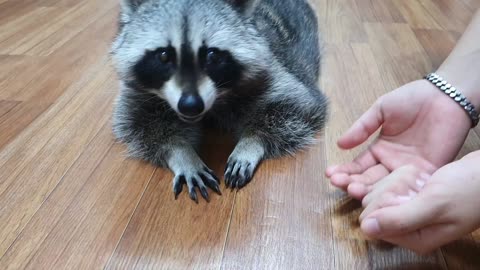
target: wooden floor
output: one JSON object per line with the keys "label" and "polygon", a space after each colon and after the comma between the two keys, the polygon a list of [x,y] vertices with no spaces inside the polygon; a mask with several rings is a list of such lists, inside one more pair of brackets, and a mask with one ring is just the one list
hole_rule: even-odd
{"label": "wooden floor", "polygon": [[[117,91],[117,82],[107,53],[115,29],[119,0],[0,0],[0,269],[357,269],[480,269],[480,232],[446,247],[430,256],[420,257],[400,248],[366,242],[358,229],[359,204],[346,198],[343,193],[331,187],[323,176],[326,165],[349,160],[354,155],[336,150],[335,140],[377,97],[436,68],[450,51],[480,4],[480,0],[311,0],[318,14],[325,45],[321,86],[331,100],[332,110],[330,121],[317,146],[297,156],[263,163],[251,185],[239,192],[224,191],[224,196],[214,196],[211,203],[193,204],[185,193],[175,202],[171,189],[172,173],[134,160],[125,159],[125,147],[113,141],[110,118],[112,103]],[[212,140],[205,145],[204,158],[220,176],[232,145]],[[480,148],[479,128],[470,137],[462,153]]]}

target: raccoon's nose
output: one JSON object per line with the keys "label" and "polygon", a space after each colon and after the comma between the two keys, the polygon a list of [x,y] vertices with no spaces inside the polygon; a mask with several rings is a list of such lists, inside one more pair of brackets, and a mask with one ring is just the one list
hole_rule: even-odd
{"label": "raccoon's nose", "polygon": [[190,117],[194,117],[199,115],[204,111],[205,107],[204,103],[202,99],[199,95],[193,94],[184,94],[180,99],[178,105],[179,112],[186,116]]}

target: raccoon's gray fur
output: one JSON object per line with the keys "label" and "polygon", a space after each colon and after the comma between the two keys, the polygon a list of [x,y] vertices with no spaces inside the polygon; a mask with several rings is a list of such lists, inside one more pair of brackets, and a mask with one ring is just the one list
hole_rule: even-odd
{"label": "raccoon's gray fur", "polygon": [[198,202],[195,186],[199,189],[204,198],[208,199],[207,186],[220,194],[218,180],[212,171],[205,165],[196,152],[201,139],[202,129],[207,124],[232,132],[239,141],[228,161],[225,172],[226,187],[242,188],[250,181],[260,161],[293,153],[311,143],[324,124],[327,114],[327,101],[317,87],[320,57],[316,16],[307,1],[301,0],[123,0],[119,31],[112,48],[112,53],[116,69],[121,80],[121,87],[114,113],[114,133],[119,140],[127,144],[131,155],[171,169],[175,175],[173,187],[176,198],[181,191],[183,184],[187,184],[191,198]]}

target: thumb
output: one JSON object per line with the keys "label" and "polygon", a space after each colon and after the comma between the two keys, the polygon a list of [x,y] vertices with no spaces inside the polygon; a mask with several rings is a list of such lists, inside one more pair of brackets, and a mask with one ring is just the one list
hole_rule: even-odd
{"label": "thumb", "polygon": [[362,220],[361,224],[361,228],[364,233],[370,237],[376,238],[381,237],[403,235],[415,231],[435,222],[435,217],[439,214],[434,204],[430,203],[419,193],[415,198],[401,204],[378,209]]}
{"label": "thumb", "polygon": [[371,108],[364,113],[352,126],[338,141],[338,146],[344,149],[350,149],[355,147],[361,144],[367,140],[384,122],[383,115],[381,109],[381,103],[380,99],[373,104]]}
{"label": "thumb", "polygon": [[409,233],[404,235],[394,236],[383,239],[388,242],[414,251],[421,254],[427,254],[438,248],[455,240],[462,237],[463,235],[454,224],[446,223],[441,224],[433,224],[421,229]]}

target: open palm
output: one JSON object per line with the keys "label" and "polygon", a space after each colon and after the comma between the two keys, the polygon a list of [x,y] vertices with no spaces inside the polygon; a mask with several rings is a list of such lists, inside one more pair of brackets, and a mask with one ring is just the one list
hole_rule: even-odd
{"label": "open palm", "polygon": [[361,199],[369,192],[371,186],[394,170],[406,165],[413,165],[425,172],[431,174],[438,168],[453,160],[458,153],[468,134],[471,123],[467,115],[462,108],[426,80],[419,80],[403,86],[379,98],[375,104],[339,139],[338,146],[344,149],[351,149],[363,143],[381,127],[381,131],[377,139],[362,153],[351,162],[341,165],[331,167],[327,169],[327,175],[331,180],[332,184],[345,190],[354,198]]}

